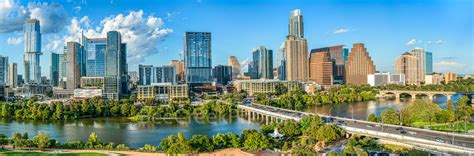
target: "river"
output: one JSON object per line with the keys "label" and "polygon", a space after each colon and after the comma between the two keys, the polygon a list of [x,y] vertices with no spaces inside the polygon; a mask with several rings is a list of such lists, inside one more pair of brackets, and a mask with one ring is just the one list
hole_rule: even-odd
{"label": "river", "polygon": [[132,147],[143,147],[144,144],[158,145],[162,139],[170,135],[182,132],[186,138],[190,138],[192,135],[197,134],[212,136],[218,133],[222,133],[231,132],[239,134],[246,129],[258,129],[260,125],[237,117],[227,119],[218,119],[212,120],[198,119],[194,119],[164,122],[133,122],[123,118],[109,118],[83,119],[67,122],[52,122],[30,121],[0,120],[0,134],[4,134],[10,136],[15,132],[28,132],[30,138],[38,133],[38,131],[44,131],[49,133],[51,137],[61,142],[69,140],[76,140],[80,139],[86,141],[91,133],[95,132],[102,141],[107,142],[122,143]]}
{"label": "river", "polygon": [[[0,120],[0,134],[4,134],[10,136],[15,132],[23,133],[27,131],[30,137],[34,136],[39,131],[44,131],[49,133],[51,137],[61,142],[69,140],[82,140],[86,141],[91,133],[95,132],[102,141],[107,142],[122,143],[132,147],[141,147],[145,144],[159,145],[160,140],[170,135],[181,132],[188,138],[195,134],[200,134],[210,136],[220,133],[232,132],[239,134],[246,129],[258,129],[261,124],[249,121],[239,117],[234,117],[227,119],[216,119],[212,120],[196,119],[181,120],[173,122],[135,122],[122,118],[106,118],[82,119],[73,121],[59,122],[26,121],[6,120]],[[353,116],[357,119],[366,119],[369,114],[374,113],[378,114],[388,108],[400,109],[405,105],[411,102],[403,99],[398,101],[394,100],[383,100],[359,102],[348,104],[343,104],[325,105],[308,108],[306,112],[316,112],[327,115],[330,110],[332,115],[350,118]],[[444,107],[446,99],[438,98],[434,101]]]}

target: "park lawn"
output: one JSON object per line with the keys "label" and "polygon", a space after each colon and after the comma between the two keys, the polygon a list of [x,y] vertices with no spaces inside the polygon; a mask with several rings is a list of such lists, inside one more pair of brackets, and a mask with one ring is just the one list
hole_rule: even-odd
{"label": "park lawn", "polygon": [[[444,131],[450,131],[463,132],[466,130],[464,126],[464,122],[457,122],[452,128],[451,124],[447,123],[448,124],[442,123],[431,123],[431,126],[429,122],[415,122],[411,124],[411,125],[415,127],[425,128],[425,127],[433,130]],[[466,125],[468,131],[470,130],[474,130],[474,123],[472,122],[467,122]]]}
{"label": "park lawn", "polygon": [[40,152],[36,152],[18,151],[8,151],[4,152],[0,152],[0,156],[107,156],[106,154],[94,153],[58,153]]}

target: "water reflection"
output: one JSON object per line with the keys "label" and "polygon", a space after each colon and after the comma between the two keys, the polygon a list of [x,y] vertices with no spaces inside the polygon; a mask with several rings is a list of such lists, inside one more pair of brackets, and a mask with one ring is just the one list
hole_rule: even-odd
{"label": "water reflection", "polygon": [[[316,106],[308,108],[304,111],[309,112],[316,113],[341,117],[359,119],[363,119],[363,120],[367,119],[367,116],[373,113],[379,116],[381,112],[389,108],[394,108],[392,109],[398,110],[402,108],[408,104],[413,102],[413,100],[409,99],[392,100],[380,99],[382,100],[372,101],[357,102],[348,104],[349,103],[341,104],[329,104],[320,106]],[[441,96],[436,98],[435,98],[433,102],[438,104],[442,109],[446,109],[446,97]],[[452,97],[454,104],[457,99],[457,95]],[[428,100],[427,98],[423,100]]]}
{"label": "water reflection", "polygon": [[96,132],[100,139],[106,142],[123,143],[133,147],[140,147],[145,144],[158,145],[161,140],[169,135],[181,132],[188,138],[195,134],[199,134],[211,136],[220,133],[224,133],[231,132],[239,134],[246,129],[258,129],[260,124],[249,122],[241,118],[234,117],[227,119],[186,119],[150,122],[134,122],[121,118],[80,119],[76,121],[58,122],[21,121],[5,120],[0,120],[0,134],[4,134],[10,136],[15,132],[23,133],[28,132],[30,137],[36,135],[37,131],[44,131],[49,133],[51,137],[63,142],[67,140],[75,140],[80,139],[86,141],[91,132]]}

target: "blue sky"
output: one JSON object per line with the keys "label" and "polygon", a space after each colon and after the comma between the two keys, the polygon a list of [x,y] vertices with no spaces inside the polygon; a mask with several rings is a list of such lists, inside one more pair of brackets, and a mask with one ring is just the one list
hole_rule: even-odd
{"label": "blue sky", "polygon": [[11,61],[19,64],[19,74],[23,72],[22,57],[23,52],[22,31],[18,27],[25,18],[33,17],[43,19],[42,27],[45,27],[43,38],[42,74],[49,76],[49,53],[60,49],[66,41],[76,39],[83,29],[89,37],[101,37],[105,31],[117,29],[123,33],[129,32],[125,40],[129,42],[129,70],[136,71],[139,64],[165,65],[172,59],[178,59],[183,47],[183,32],[188,31],[204,31],[212,33],[212,49],[213,65],[226,64],[228,56],[235,55],[241,61],[249,59],[253,48],[262,45],[274,50],[275,61],[278,48],[287,34],[289,11],[301,8],[303,16],[305,35],[309,42],[309,49],[342,44],[350,48],[355,42],[364,42],[379,71],[393,71],[394,60],[402,53],[416,47],[424,47],[433,52],[434,71],[441,72],[452,71],[464,74],[474,74],[474,36],[473,32],[474,2],[470,0],[417,0],[413,1],[331,0],[298,0],[294,1],[272,0],[231,0],[227,1],[217,0],[174,1],[170,0],[92,0],[30,1],[0,0],[0,55],[8,55]]}

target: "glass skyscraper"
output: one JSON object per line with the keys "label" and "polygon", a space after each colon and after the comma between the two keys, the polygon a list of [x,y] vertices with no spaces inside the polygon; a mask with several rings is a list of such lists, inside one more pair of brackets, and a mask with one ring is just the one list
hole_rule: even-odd
{"label": "glass skyscraper", "polygon": [[253,54],[253,66],[254,68],[253,73],[251,78],[254,79],[261,79],[259,78],[268,79],[273,79],[273,51],[269,49],[266,49],[263,45],[259,47],[254,49]]}
{"label": "glass skyscraper", "polygon": [[211,32],[185,32],[184,37],[184,51],[185,71],[185,75],[187,83],[193,86],[205,84],[210,84],[212,79],[211,74],[212,65],[211,58]]}
{"label": "glass skyscraper", "polygon": [[426,57],[425,61],[426,59],[425,63],[426,67],[425,68],[425,74],[429,74],[433,73],[433,57],[432,52],[426,52],[425,57]]}
{"label": "glass skyscraper", "polygon": [[8,57],[5,56],[1,56],[0,54],[0,86],[3,85],[8,84],[8,65],[9,67],[8,61]]}
{"label": "glass skyscraper", "polygon": [[50,81],[51,85],[55,87],[58,86],[59,82],[59,54],[57,53],[51,53],[51,56],[50,61],[51,59],[50,68]]}
{"label": "glass skyscraper", "polygon": [[25,24],[24,27],[25,48],[24,59],[24,77],[25,83],[40,83],[41,81],[41,69],[40,65],[41,45],[41,38],[40,25],[40,21],[36,19],[28,19]]}
{"label": "glass skyscraper", "polygon": [[104,38],[94,38],[90,39],[85,39],[84,48],[86,52],[86,76],[89,77],[104,77],[105,75],[105,59],[106,43],[106,39]]}
{"label": "glass skyscraper", "polygon": [[108,31],[107,34],[105,56],[105,86],[104,95],[109,99],[119,99],[123,94],[127,93],[128,89],[128,82],[127,78],[128,76],[126,52],[126,44],[121,42],[121,36],[119,32],[115,31]]}

